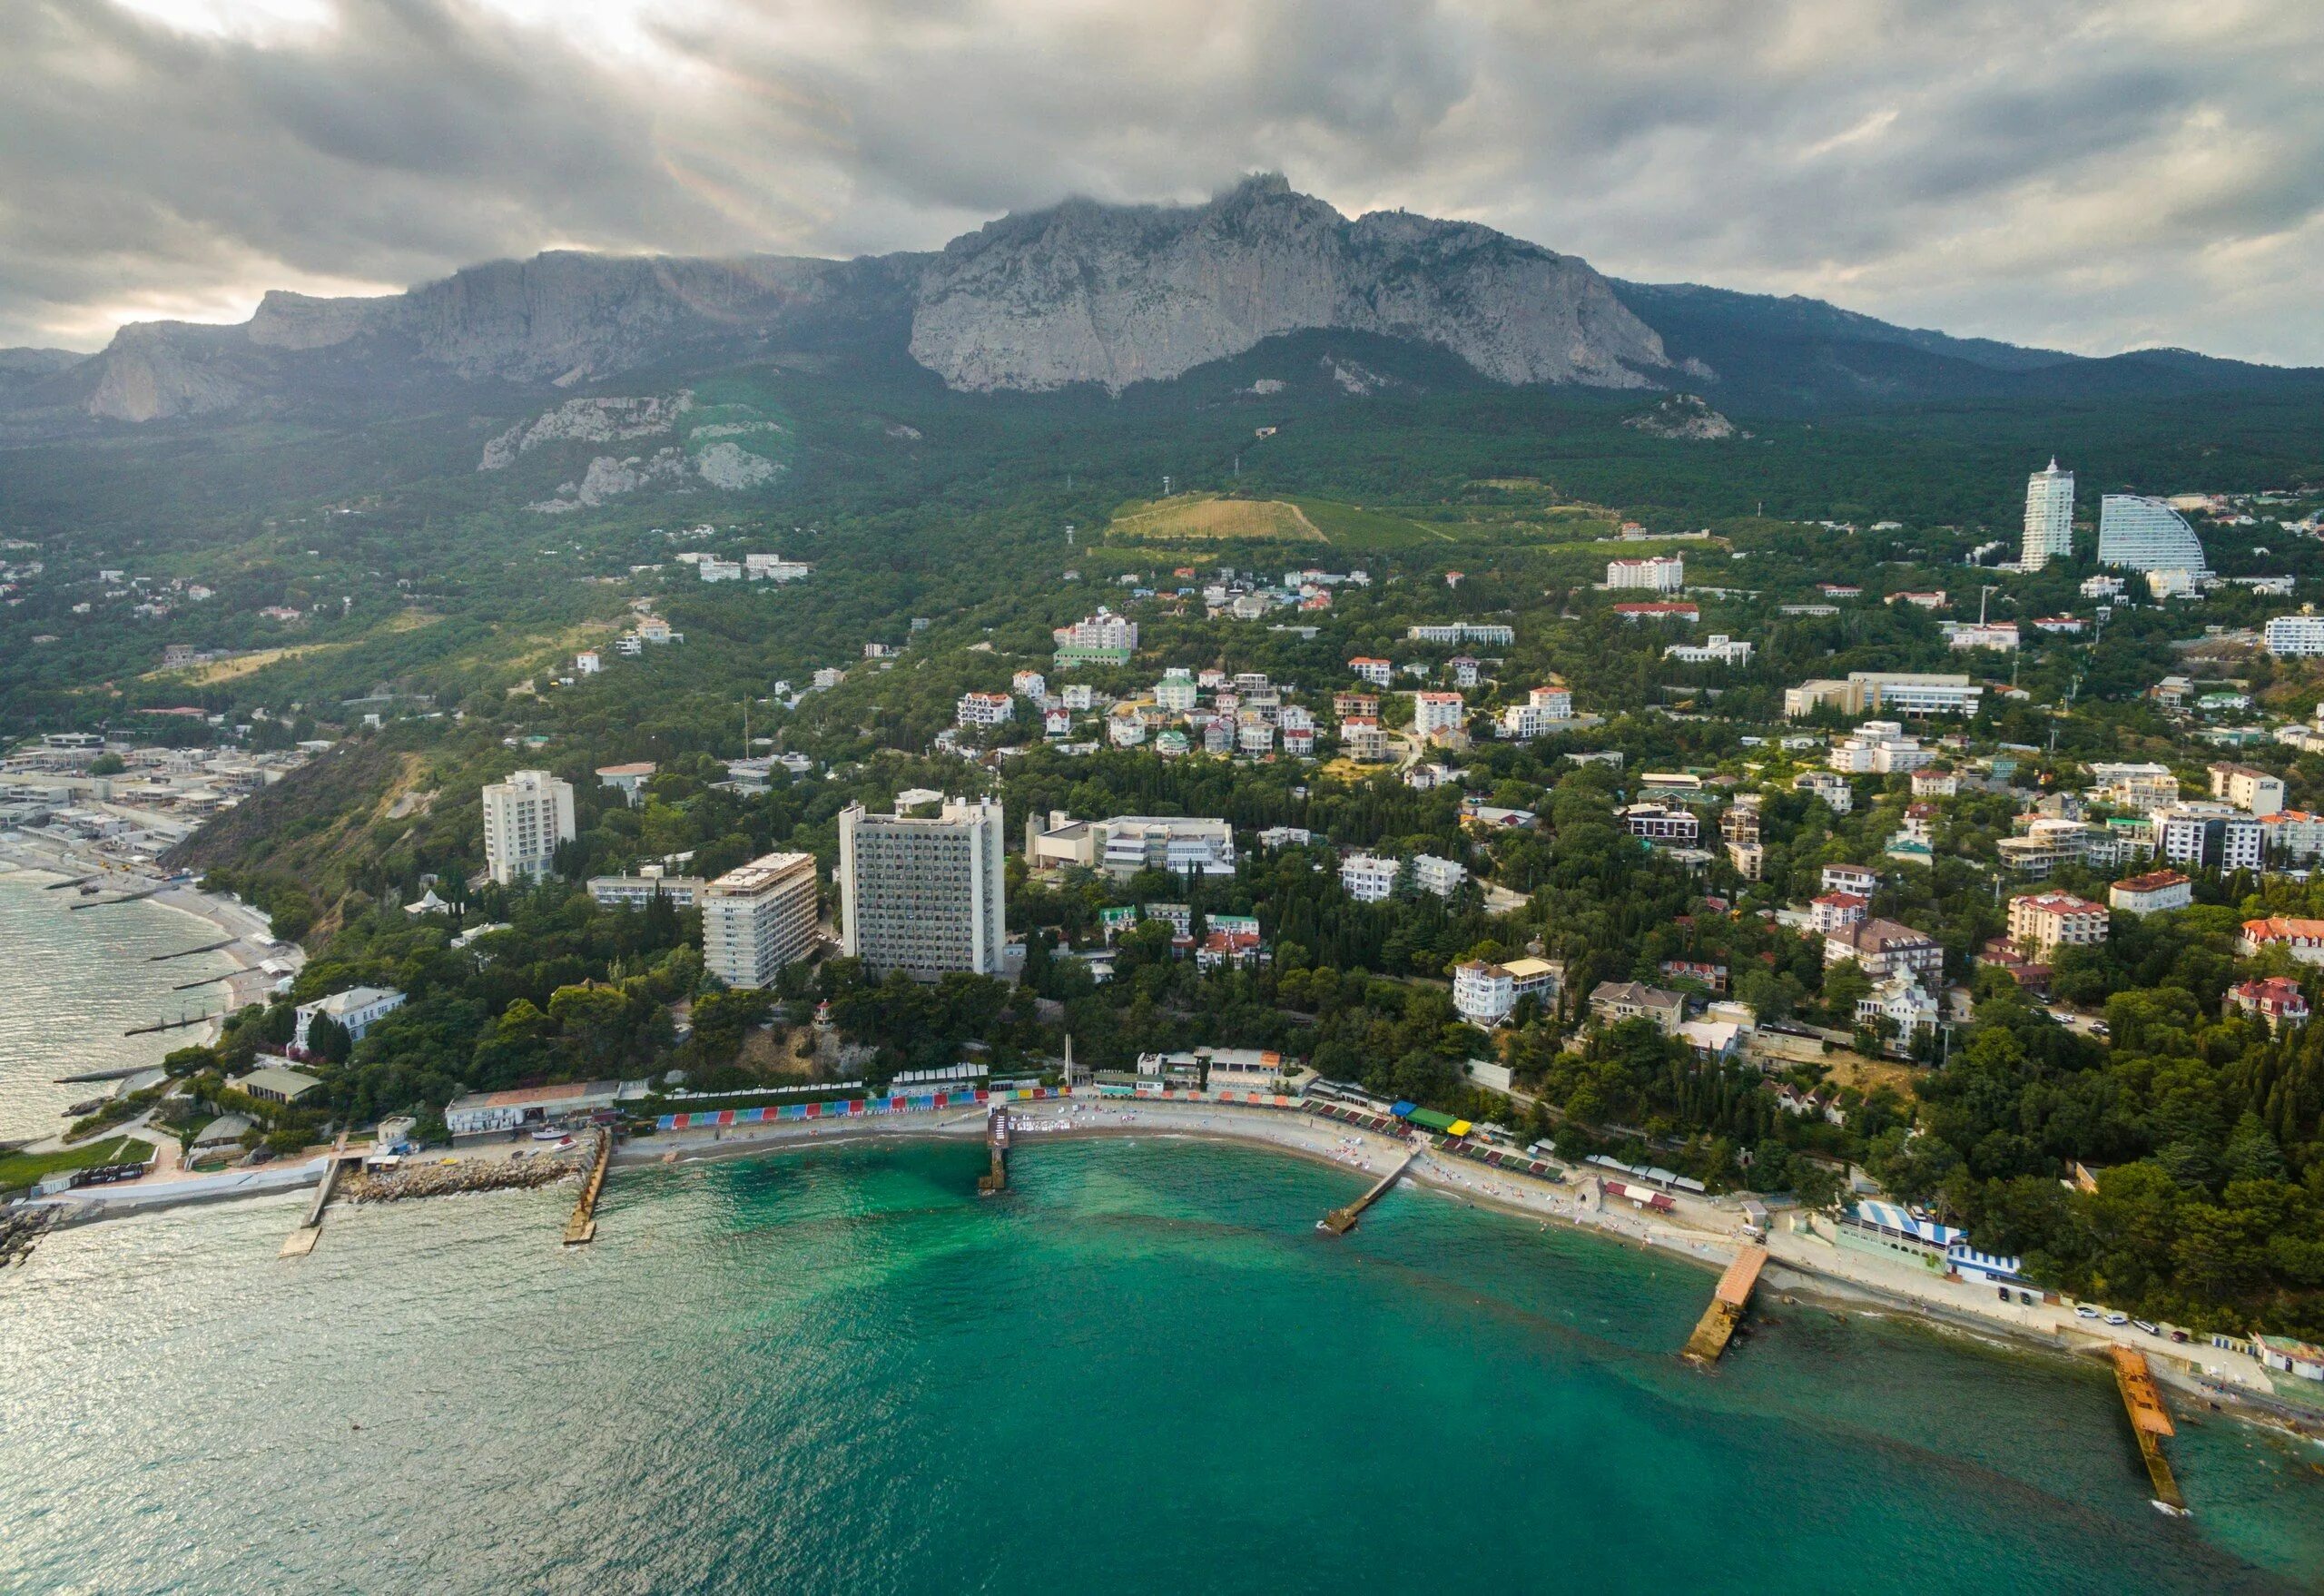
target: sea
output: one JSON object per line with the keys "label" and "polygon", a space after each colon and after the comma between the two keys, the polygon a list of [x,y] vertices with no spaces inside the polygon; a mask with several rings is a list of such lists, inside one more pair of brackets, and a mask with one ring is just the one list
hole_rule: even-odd
{"label": "sea", "polygon": [[219,941],[224,933],[199,917],[145,900],[75,911],[70,906],[86,901],[72,887],[44,890],[65,877],[0,866],[0,1143],[52,1136],[64,1128],[64,1109],[111,1091],[111,1083],[59,1085],[56,1077],[152,1063],[202,1035],[198,1028],[126,1037],[129,1029],[218,1010],[223,983],[179,992],[176,986],[236,968],[222,952],[155,961],[155,954],[175,953]]}
{"label": "sea", "polygon": [[[1677,1358],[1714,1278],[1681,1260],[1401,1187],[1338,1239],[1314,1227],[1365,1177],[1263,1149],[1161,1136],[1027,1140],[1003,1197],[977,1197],[978,1144],[840,1141],[716,1162],[616,1167],[590,1246],[560,1246],[570,1187],[333,1209],[311,1256],[279,1258],[301,1199],[253,1198],[56,1230],[0,1282],[0,1589],[11,1592],[2280,1592],[2324,1588],[2324,1449],[2183,1402],[2171,1454],[2194,1516],[2157,1512],[2109,1375],[2093,1365],[1763,1294],[1746,1340],[1708,1374]],[[21,1027],[25,988],[0,983]]]}

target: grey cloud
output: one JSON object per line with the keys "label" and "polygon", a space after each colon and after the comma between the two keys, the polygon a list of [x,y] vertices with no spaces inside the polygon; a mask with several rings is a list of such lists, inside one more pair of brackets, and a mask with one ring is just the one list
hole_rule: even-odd
{"label": "grey cloud", "polygon": [[2299,64],[2324,56],[2324,12],[2307,0],[1965,0],[1939,7],[1902,0],[1116,0],[1068,9],[994,0],[704,0],[646,19],[647,53],[594,54],[586,28],[517,26],[483,0],[340,0],[334,30],[259,44],[181,37],[92,0],[24,0],[0,14],[0,342],[40,342],[113,306],[245,300],[272,283],[404,282],[549,244],[708,253],[749,249],[823,253],[932,247],[995,213],[1082,192],[1108,199],[1197,198],[1249,169],[1277,168],[1346,209],[1393,204],[1489,222],[1625,275],[1815,294],[1918,324],[2098,350],[2158,340],[2252,357],[2324,361],[2324,110]]}

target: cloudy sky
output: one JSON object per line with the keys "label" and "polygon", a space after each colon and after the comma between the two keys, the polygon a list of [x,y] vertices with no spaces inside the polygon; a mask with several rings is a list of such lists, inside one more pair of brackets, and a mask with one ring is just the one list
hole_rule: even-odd
{"label": "cloudy sky", "polygon": [[0,0],[0,343],[95,348],[128,319],[240,320],[268,286],[337,293],[391,291],[476,261],[561,246],[615,251],[853,252],[931,246],[998,213],[1079,192],[1109,199],[1196,200],[1249,170],[1273,169],[1350,212],[1391,206],[1484,222],[1631,277],[1815,295],[1898,321],[2093,352],[2169,343],[2259,360],[2324,364],[2324,5],[2318,0]]}

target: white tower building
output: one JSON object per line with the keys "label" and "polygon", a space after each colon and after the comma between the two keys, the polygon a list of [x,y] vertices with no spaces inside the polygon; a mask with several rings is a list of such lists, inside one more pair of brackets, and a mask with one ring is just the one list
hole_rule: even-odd
{"label": "white tower building", "polygon": [[[1003,973],[1005,873],[1001,806],[998,799],[947,799],[935,793],[900,793],[897,813],[874,815],[853,804],[840,814],[839,883],[842,896],[842,951],[881,975],[899,970],[916,979],[928,980],[954,970],[998,976]],[[908,812],[940,799],[942,808],[935,816]]]}
{"label": "white tower building", "polygon": [[540,771],[517,771],[505,783],[487,784],[481,793],[487,870],[493,881],[506,886],[520,880],[537,880],[550,872],[556,846],[576,836],[573,789],[568,783]]}
{"label": "white tower building", "polygon": [[2050,560],[2071,557],[2074,498],[2073,473],[2060,468],[2054,456],[2045,470],[2030,475],[2024,513],[2021,563],[2026,571],[2040,571]]}

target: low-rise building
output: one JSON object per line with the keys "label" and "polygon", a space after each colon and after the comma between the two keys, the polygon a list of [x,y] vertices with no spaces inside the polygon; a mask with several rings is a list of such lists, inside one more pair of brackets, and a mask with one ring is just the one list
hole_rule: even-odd
{"label": "low-rise building", "polygon": [[1700,822],[1696,815],[1685,810],[1651,803],[1639,803],[1627,806],[1620,812],[1625,827],[1631,834],[1651,842],[1692,847],[1699,839]]}
{"label": "low-rise building", "polygon": [[1562,685],[1550,685],[1531,688],[1526,704],[1503,707],[1498,721],[1499,734],[1505,739],[1525,741],[1561,730],[1574,718],[1571,689]]}
{"label": "low-rise building", "polygon": [[241,1078],[229,1080],[230,1087],[257,1099],[286,1106],[294,1106],[303,1098],[320,1089],[322,1083],[317,1078],[280,1064],[268,1064],[253,1069]]}
{"label": "low-rise building", "polygon": [[2280,657],[2302,657],[2324,655],[2324,616],[2316,615],[2312,610],[2272,617],[2265,624],[2264,645],[2270,653]]}
{"label": "low-rise building", "polygon": [[1825,707],[1836,707],[1844,714],[1891,714],[1919,717],[1939,714],[1974,716],[1980,707],[1984,688],[1965,675],[1921,673],[1851,672],[1845,680],[1816,679],[1785,692],[1785,714],[1795,719]]}
{"label": "low-rise building", "polygon": [[1927,934],[1896,921],[1884,919],[1868,919],[1825,932],[1825,962],[1827,966],[1852,959],[1876,983],[1900,970],[1913,973],[1932,988],[1941,981],[1944,960],[1943,946]]}
{"label": "low-rise building", "polygon": [[1924,1031],[1934,1030],[1942,1019],[1938,1004],[1915,975],[1900,970],[1876,984],[1872,993],[1857,1000],[1856,1018],[1858,1024],[1877,1029],[1884,1021],[1892,1028],[1896,1043],[1908,1049]]}
{"label": "low-rise building", "polygon": [[2137,916],[2189,907],[2192,901],[2192,883],[2191,878],[2176,871],[2156,871],[2114,882],[2110,889],[2109,898],[2111,908]]}
{"label": "low-rise building", "polygon": [[1842,931],[1868,919],[1869,898],[1853,892],[1831,892],[1821,894],[1811,900],[1808,911],[1808,926],[1814,932],[1826,933]]}
{"label": "low-rise building", "polygon": [[2245,920],[2239,933],[2238,951],[2244,957],[2255,956],[2265,949],[2280,948],[2299,963],[2324,966],[2324,920],[2278,916]]}
{"label": "low-rise building", "polygon": [[1590,1012],[1603,1023],[1613,1024],[1632,1018],[1644,1017],[1651,1020],[1665,1035],[1676,1035],[1686,1016],[1686,999],[1682,993],[1652,988],[1635,981],[1609,981],[1600,982],[1591,992],[1589,1001]]}
{"label": "low-rise building", "polygon": [[658,765],[652,762],[635,762],[597,767],[596,773],[601,787],[620,791],[629,807],[636,807],[642,800],[645,784],[657,773]]}
{"label": "low-rise building", "polygon": [[1119,881],[1147,869],[1164,870],[1178,875],[1232,876],[1236,856],[1230,822],[1199,817],[1122,815],[1101,821],[1077,821],[1062,811],[1052,811],[1044,824],[1040,816],[1028,816],[1025,861],[1035,870],[1073,865],[1103,870]]}
{"label": "low-rise building", "polygon": [[622,1083],[615,1079],[591,1082],[570,1082],[469,1095],[449,1103],[443,1113],[448,1131],[455,1137],[513,1132],[530,1127],[579,1118],[614,1108],[622,1097]]}
{"label": "low-rise building", "polygon": [[359,986],[295,1007],[292,1048],[302,1054],[310,1051],[310,1030],[317,1016],[328,1017],[346,1030],[351,1041],[359,1041],[380,1019],[404,1005],[407,994],[396,989]]}
{"label": "low-rise building", "polygon": [[1614,615],[1630,623],[1665,622],[1684,625],[1694,625],[1699,618],[1699,606],[1693,602],[1673,601],[1617,603],[1610,607]]}
{"label": "low-rise building", "polygon": [[1370,656],[1357,656],[1347,661],[1350,670],[1360,678],[1381,687],[1391,686],[1393,676],[1393,665],[1390,660]]}
{"label": "low-rise building", "polygon": [[1818,883],[1825,892],[1846,892],[1869,898],[1876,889],[1879,877],[1876,871],[1862,865],[1837,863],[1823,867]]}
{"label": "low-rise building", "polygon": [[1468,877],[1466,867],[1456,862],[1423,853],[1415,855],[1411,862],[1414,883],[1419,889],[1441,897],[1450,897]]}
{"label": "low-rise building", "polygon": [[2106,941],[2112,921],[2109,908],[2065,892],[2042,892],[2012,898],[2008,913],[2009,934],[2013,941],[2037,961],[2050,961],[2061,947],[2096,945]]}
{"label": "low-rise building", "polygon": [[1828,771],[1807,771],[1794,776],[1794,790],[1807,792],[1823,803],[1837,814],[1851,813],[1853,807],[1853,790],[1845,777]]}
{"label": "low-rise building", "polygon": [[2093,783],[2091,796],[2110,805],[2142,814],[2177,804],[2180,797],[2179,782],[2169,766],[2157,764],[2121,764],[2099,763],[2090,765]]}
{"label": "low-rise building", "polygon": [[592,877],[586,884],[592,900],[601,907],[644,909],[657,896],[666,898],[675,909],[695,908],[708,882],[703,878],[662,874],[657,867],[649,866],[636,873]]}
{"label": "low-rise building", "polygon": [[2299,981],[2281,976],[2243,981],[2230,988],[2222,1002],[2223,1016],[2237,1014],[2259,1018],[2266,1021],[2271,1033],[2307,1022],[2310,1010]]}
{"label": "low-rise building", "polygon": [[1733,668],[1741,668],[1749,665],[1756,645],[1721,634],[1713,634],[1702,644],[1674,644],[1665,647],[1664,657],[1682,664],[1712,665]]}

